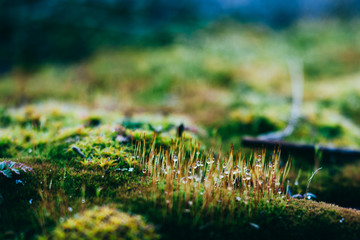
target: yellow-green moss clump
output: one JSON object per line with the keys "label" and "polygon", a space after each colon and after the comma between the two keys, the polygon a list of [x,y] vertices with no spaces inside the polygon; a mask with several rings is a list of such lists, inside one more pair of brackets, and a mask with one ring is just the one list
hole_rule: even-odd
{"label": "yellow-green moss clump", "polygon": [[155,232],[153,226],[146,224],[142,217],[138,215],[133,216],[109,207],[106,206],[102,207],[96,207],[90,210],[87,210],[81,214],[78,214],[73,217],[68,219],[57,227],[54,231],[54,239],[120,239],[125,239],[129,240],[138,239],[158,239],[159,237]]}

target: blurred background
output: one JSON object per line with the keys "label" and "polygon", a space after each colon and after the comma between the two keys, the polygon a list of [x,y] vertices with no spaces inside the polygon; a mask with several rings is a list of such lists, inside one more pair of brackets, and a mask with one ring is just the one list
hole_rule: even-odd
{"label": "blurred background", "polygon": [[227,146],[232,142],[239,146],[240,137],[244,135],[253,136],[285,128],[291,114],[292,90],[288,61],[294,59],[300,63],[304,81],[304,91],[300,117],[294,130],[285,140],[339,146],[360,147],[360,20],[360,2],[355,0],[296,0],[292,1],[270,0],[191,0],[177,1],[155,0],[0,0],[0,103],[3,109],[52,100],[120,111],[129,114],[140,112],[151,112],[165,114],[179,113],[187,115],[198,125],[203,127],[209,136],[216,137],[216,143]]}

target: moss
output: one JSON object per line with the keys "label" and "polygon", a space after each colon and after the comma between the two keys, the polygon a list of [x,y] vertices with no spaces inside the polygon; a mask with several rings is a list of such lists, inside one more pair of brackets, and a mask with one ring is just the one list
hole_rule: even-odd
{"label": "moss", "polygon": [[10,124],[12,120],[8,113],[6,108],[0,106],[0,126],[2,127],[6,127]]}
{"label": "moss", "polygon": [[[358,199],[360,198],[360,177],[360,163],[350,163],[338,166],[330,165],[325,165],[316,175],[311,183],[310,187],[309,192],[314,193],[317,197],[318,200],[336,204],[346,207],[352,207],[359,208],[360,206]],[[306,189],[311,172],[307,172],[304,174],[302,174],[298,182],[298,186],[294,186],[294,184],[291,186],[294,193],[304,193]],[[290,175],[291,180],[296,178],[295,174]]]}
{"label": "moss", "polygon": [[137,215],[133,216],[128,214],[106,206],[102,207],[96,207],[90,210],[87,210],[80,214],[78,214],[73,217],[68,219],[63,223],[56,227],[53,234],[54,235],[53,239],[127,239],[131,240],[140,239],[157,239],[159,238],[154,229],[151,225],[146,224],[142,217]]}
{"label": "moss", "polygon": [[225,140],[230,138],[235,135],[235,136],[244,135],[258,135],[264,133],[275,131],[280,129],[279,124],[275,123],[268,118],[264,116],[258,115],[253,116],[249,116],[238,120],[227,121],[221,125],[218,129],[217,133],[221,136],[221,138]]}
{"label": "moss", "polygon": [[102,120],[101,117],[97,116],[93,116],[89,117],[86,121],[85,126],[90,127],[96,127],[100,125]]}
{"label": "moss", "polygon": [[[343,208],[332,204],[307,200],[302,200],[292,199],[287,206],[283,205],[278,205],[272,208],[260,208],[256,213],[250,214],[245,209],[238,214],[234,214],[229,206],[224,206],[221,211],[215,213],[214,217],[194,215],[184,212],[180,214],[163,214],[164,209],[158,206],[152,208],[148,208],[149,204],[143,199],[131,204],[132,210],[140,213],[146,216],[153,222],[160,225],[159,231],[164,239],[197,239],[202,238],[213,239],[236,238],[240,236],[245,239],[338,239],[338,237],[355,240],[359,238],[360,220],[360,210]],[[222,221],[223,217],[228,217],[228,220]]]}
{"label": "moss", "polygon": [[360,229],[360,213],[358,210],[339,207],[338,206],[322,202],[318,202],[303,200],[293,200],[286,210],[286,217],[289,224],[297,227],[303,230],[296,232],[295,234],[297,239],[305,238],[309,238],[313,239],[317,238],[328,239],[334,239],[334,236],[349,239],[356,239],[359,237]]}
{"label": "moss", "polygon": [[353,119],[358,123],[360,123],[360,116],[359,118],[360,112],[360,108],[359,104],[360,98],[357,91],[351,91],[346,93],[334,103],[338,105],[340,110],[344,115]]}
{"label": "moss", "polygon": [[338,137],[342,135],[343,134],[343,130],[341,126],[339,125],[322,125],[318,127],[319,130],[319,134],[323,136],[324,138],[329,139],[333,139]]}

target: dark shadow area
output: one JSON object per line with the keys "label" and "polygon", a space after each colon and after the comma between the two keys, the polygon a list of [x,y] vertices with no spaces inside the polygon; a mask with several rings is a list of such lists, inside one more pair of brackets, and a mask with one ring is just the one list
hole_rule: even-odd
{"label": "dark shadow area", "polygon": [[172,42],[177,33],[185,34],[203,25],[207,22],[224,17],[230,17],[245,22],[261,22],[276,28],[286,27],[298,18],[310,17],[337,16],[343,18],[350,18],[359,13],[359,4],[355,1],[345,1],[340,4],[335,1],[327,1],[320,4],[309,1],[297,1],[285,2],[276,0],[268,1],[259,0],[253,1],[221,1],[217,0],[205,1],[188,0],[184,1],[144,0],[129,1],[121,0],[108,0],[104,1],[94,0],[75,1],[45,0],[1,0],[0,5],[0,73],[8,72],[16,66],[27,71],[33,71],[38,66],[44,63],[71,63],[86,58],[98,48],[109,48],[118,46],[139,45],[144,46],[165,45]]}
{"label": "dark shadow area", "polygon": [[[177,31],[185,32],[196,26],[188,23],[196,20],[194,4],[189,1],[182,3],[168,3],[159,1],[44,1],[20,1],[0,1],[0,52],[0,73],[6,72],[17,66],[27,71],[33,71],[42,63],[69,63],[86,58],[95,50],[99,48],[133,45],[149,46],[158,45],[165,45],[172,41],[173,33]],[[172,25],[171,29],[168,25]]]}

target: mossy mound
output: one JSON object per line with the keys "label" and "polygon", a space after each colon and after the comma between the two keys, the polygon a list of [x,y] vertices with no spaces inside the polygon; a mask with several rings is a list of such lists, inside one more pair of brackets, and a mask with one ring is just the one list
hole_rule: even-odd
{"label": "mossy mound", "polygon": [[140,215],[132,216],[128,214],[106,206],[102,207],[96,207],[90,210],[87,210],[81,214],[78,214],[73,217],[68,219],[64,222],[55,228],[53,235],[53,240],[72,239],[125,239],[129,240],[142,239],[157,239],[159,238],[155,231],[153,226],[147,224]]}
{"label": "mossy mound", "polygon": [[[44,158],[56,164],[62,165],[71,163],[103,167],[115,166],[120,167],[118,163],[125,163],[135,147],[134,143],[141,139],[150,143],[155,136],[157,145],[165,147],[171,143],[171,139],[179,135],[178,130],[180,124],[191,125],[188,119],[184,118],[143,114],[130,117],[124,116],[122,112],[118,112],[95,109],[91,110],[77,106],[54,103],[31,105],[20,108],[3,110],[7,123],[5,128],[0,128],[0,158],[16,158],[31,157]],[[186,139],[197,139],[196,134],[191,131],[184,131],[180,134]],[[72,150],[74,146],[84,153],[79,155]]]}
{"label": "mossy mound", "polygon": [[[318,200],[336,204],[346,207],[360,208],[360,162],[356,162],[343,165],[325,165],[315,176],[311,183],[308,191],[316,195]],[[299,177],[298,181],[294,181],[294,184],[291,184],[291,188],[294,194],[301,193],[305,193],[308,182],[311,175],[311,171],[299,173],[290,172],[290,178],[295,179]]]}

